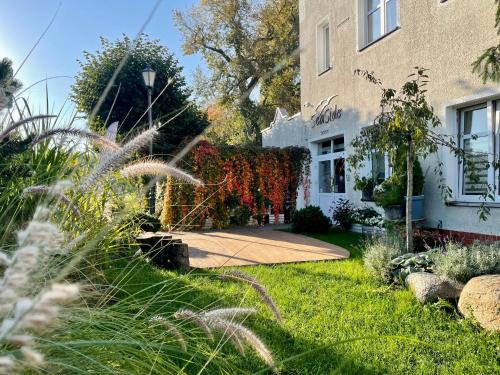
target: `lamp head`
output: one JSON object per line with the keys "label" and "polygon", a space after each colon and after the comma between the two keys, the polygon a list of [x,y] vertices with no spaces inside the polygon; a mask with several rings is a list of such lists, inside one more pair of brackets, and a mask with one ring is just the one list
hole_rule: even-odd
{"label": "lamp head", "polygon": [[154,86],[154,84],[156,73],[149,65],[142,71],[143,78],[145,85],[148,89],[152,89]]}

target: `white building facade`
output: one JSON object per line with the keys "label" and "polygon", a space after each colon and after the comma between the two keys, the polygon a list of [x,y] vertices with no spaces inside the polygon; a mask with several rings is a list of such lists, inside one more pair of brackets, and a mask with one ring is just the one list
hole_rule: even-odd
{"label": "white building facade", "polygon": [[[327,216],[339,198],[345,198],[359,206],[374,204],[361,201],[361,192],[354,190],[354,175],[347,169],[346,158],[352,150],[350,143],[363,127],[370,126],[379,112],[380,92],[376,87],[353,73],[357,69],[373,71],[385,87],[400,88],[416,66],[427,68],[430,78],[428,97],[443,125],[438,131],[452,135],[464,149],[482,152],[491,161],[500,158],[500,85],[491,83],[484,84],[470,66],[484,50],[499,43],[500,38],[494,26],[495,12],[495,0],[300,0],[301,92],[302,112],[292,117],[278,118],[262,133],[264,146],[284,147],[294,145],[310,148],[312,157],[311,172],[310,201],[306,202],[299,191],[298,207],[308,204],[320,206]],[[421,161],[425,176],[424,209],[427,227],[463,233],[473,233],[491,236],[500,236],[500,202],[499,173],[492,168],[481,170],[481,183],[495,185],[495,198],[486,203],[491,210],[488,221],[480,221],[477,213],[482,200],[477,185],[470,182],[457,159],[444,148],[437,153]],[[369,159],[360,174],[385,178],[389,176],[390,166],[382,155]],[[453,190],[453,198],[445,202],[439,188],[440,178],[434,174],[434,167],[440,162],[444,163],[445,182]]]}

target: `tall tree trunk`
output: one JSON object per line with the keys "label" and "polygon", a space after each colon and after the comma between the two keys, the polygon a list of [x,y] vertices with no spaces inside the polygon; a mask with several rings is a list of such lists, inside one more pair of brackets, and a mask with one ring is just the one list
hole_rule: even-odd
{"label": "tall tree trunk", "polygon": [[413,143],[411,138],[408,143],[407,158],[407,181],[406,204],[406,246],[407,252],[413,252],[413,238],[412,207],[413,185],[413,178],[414,154]]}

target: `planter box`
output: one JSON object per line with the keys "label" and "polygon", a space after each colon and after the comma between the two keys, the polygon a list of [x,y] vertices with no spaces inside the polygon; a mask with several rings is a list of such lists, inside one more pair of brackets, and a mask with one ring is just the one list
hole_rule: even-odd
{"label": "planter box", "polygon": [[356,223],[352,224],[350,229],[352,232],[359,233],[363,233],[363,225],[361,224]]}
{"label": "planter box", "polygon": [[165,269],[177,269],[188,270],[190,269],[188,245],[182,243],[181,239],[174,239],[169,233],[159,232],[145,232],[136,237],[136,240],[145,256],[151,260],[156,265]]}
{"label": "planter box", "polygon": [[402,210],[401,205],[396,205],[398,206],[393,206],[385,207],[384,209],[385,215],[388,220],[393,220],[391,221],[399,220],[403,217],[402,214]]}
{"label": "planter box", "polygon": [[274,214],[270,215],[269,216],[269,224],[284,224],[284,214],[281,214],[280,213],[278,222],[275,222],[275,215]]}
{"label": "planter box", "polygon": [[207,217],[201,229],[204,230],[211,230],[213,227],[213,220],[209,217]]}
{"label": "planter box", "polygon": [[381,236],[385,235],[385,230],[386,229],[372,226],[365,226],[365,224],[362,228],[362,234],[363,234],[371,236]]}
{"label": "planter box", "polygon": [[350,230],[353,232],[367,235],[372,236],[381,236],[385,234],[385,229],[377,227],[364,225],[358,223],[354,223],[353,225],[352,223]]}
{"label": "planter box", "polygon": [[[424,220],[424,196],[422,195],[420,196],[413,196],[412,199],[412,221]],[[403,216],[405,216],[406,208],[406,195],[404,198],[404,203],[402,211],[403,212]]]}

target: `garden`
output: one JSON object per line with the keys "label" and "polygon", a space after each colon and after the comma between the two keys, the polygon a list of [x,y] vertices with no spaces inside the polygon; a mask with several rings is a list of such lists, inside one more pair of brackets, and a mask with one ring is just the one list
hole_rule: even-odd
{"label": "garden", "polygon": [[[462,159],[474,179],[475,162],[453,144],[431,132],[441,124],[425,98],[426,70],[419,67],[400,91],[382,88],[381,115],[351,143],[354,153],[345,160],[356,171],[376,152],[390,159],[390,177],[353,175],[361,205],[342,198],[334,201],[327,216],[320,207],[309,205],[311,184],[311,152],[303,147],[268,148],[259,146],[261,124],[269,121],[269,105],[248,98],[258,84],[263,95],[276,101],[297,87],[296,62],[281,59],[297,49],[287,38],[299,36],[287,17],[298,5],[279,0],[258,8],[260,20],[218,28],[233,35],[244,26],[248,35],[270,29],[265,38],[239,41],[256,52],[245,65],[245,54],[229,69],[201,48],[206,41],[193,31],[215,30],[213,24],[191,27],[198,13],[174,15],[186,40],[184,48],[190,55],[202,51],[211,69],[221,70],[203,87],[223,91],[225,96],[207,110],[192,101],[192,93],[174,56],[163,45],[141,33],[113,41],[102,38],[99,52],[84,52],[70,94],[78,109],[71,114],[51,108],[48,87],[45,79],[46,108],[37,112],[26,97],[11,60],[0,60],[0,374],[383,374],[497,374],[500,367],[500,243],[482,241],[465,244],[438,231],[424,228],[423,207],[425,174],[419,162],[442,146]],[[177,232],[224,230],[244,227],[292,232],[349,250],[349,259],[299,263],[199,269],[189,268],[189,247],[176,237]],[[201,1],[199,8],[220,22],[231,23],[231,1],[223,13],[210,2]],[[175,249],[185,258],[182,265],[158,258]],[[357,70],[356,74],[380,86],[373,74]],[[272,83],[254,72],[275,71]],[[487,219],[487,205],[479,207],[478,217]],[[288,100],[301,108],[300,92]],[[219,46],[232,39],[213,34]],[[276,23],[282,31],[279,41],[273,36]],[[238,16],[256,13],[237,7]],[[227,87],[236,74],[239,87]],[[443,196],[450,192],[443,183]],[[137,95],[138,87],[147,95]],[[158,245],[162,253],[152,251]]]}

